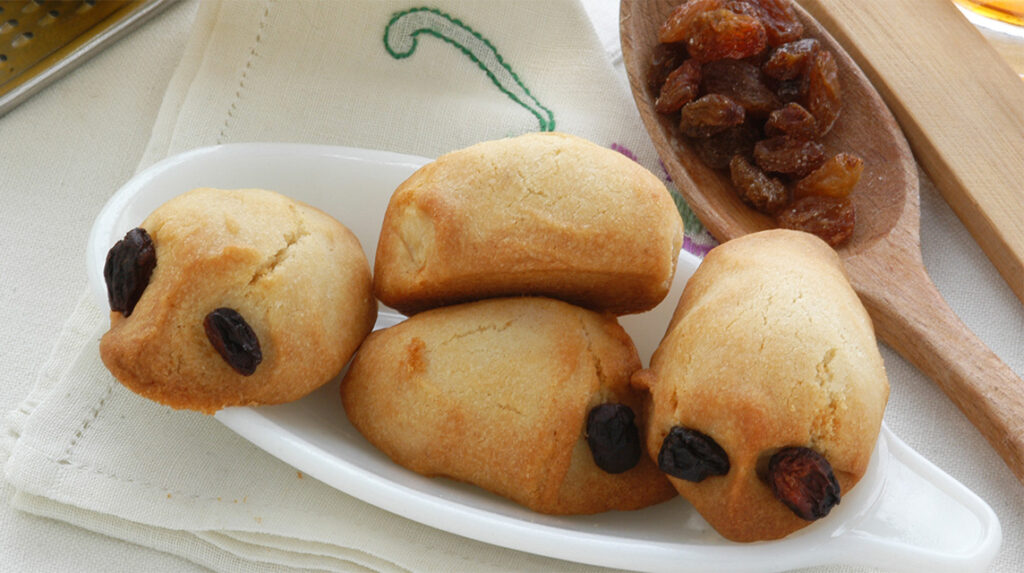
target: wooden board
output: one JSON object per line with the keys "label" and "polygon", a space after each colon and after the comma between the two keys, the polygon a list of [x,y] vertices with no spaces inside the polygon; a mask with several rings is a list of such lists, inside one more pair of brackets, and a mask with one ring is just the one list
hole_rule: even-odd
{"label": "wooden board", "polygon": [[1024,83],[976,29],[951,2],[908,0],[892,0],[867,2],[847,0],[800,0],[800,4],[831,32],[865,71],[890,107],[904,131],[920,164],[1017,296],[1024,303]]}

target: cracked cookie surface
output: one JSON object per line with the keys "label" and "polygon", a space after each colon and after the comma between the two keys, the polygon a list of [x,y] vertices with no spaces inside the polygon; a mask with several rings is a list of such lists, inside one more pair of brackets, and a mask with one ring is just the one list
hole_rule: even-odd
{"label": "cracked cookie surface", "polygon": [[[377,306],[372,294],[369,263],[356,237],[344,225],[321,211],[271,191],[256,189],[228,190],[200,188],[174,198],[153,212],[142,224],[155,245],[157,264],[130,318],[112,311],[110,329],[101,340],[100,353],[106,366],[120,382],[137,393],[167,405],[211,413],[224,407],[281,403],[299,399],[337,375],[375,322]],[[262,361],[251,375],[238,374],[218,353],[203,330],[204,317],[217,308],[234,309],[253,330],[262,350]]]}
{"label": "cracked cookie surface", "polygon": [[665,337],[652,357],[650,368],[634,376],[634,383],[651,391],[653,407],[647,431],[647,450],[656,452],[673,427],[684,427],[710,436],[729,455],[729,473],[695,482],[673,478],[673,483],[719,533],[732,540],[749,541],[780,538],[808,525],[774,497],[763,476],[770,457],[783,448],[800,447],[813,450],[828,460],[844,493],[854,486],[864,474],[877,438],[888,396],[888,382],[870,318],[847,279],[839,256],[822,241],[807,233],[785,230],[770,230],[734,239],[712,249],[685,288]]}

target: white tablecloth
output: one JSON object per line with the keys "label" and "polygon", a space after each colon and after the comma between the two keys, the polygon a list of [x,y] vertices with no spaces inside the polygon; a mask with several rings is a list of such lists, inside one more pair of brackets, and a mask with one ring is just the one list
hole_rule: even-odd
{"label": "white tablecloth", "polygon": [[[139,167],[191,143],[189,127],[173,122],[160,124],[170,129],[153,134],[158,120],[204,103],[163,97],[167,94],[190,94],[189,85],[169,86],[181,61],[191,58],[196,65],[217,65],[207,47],[188,43],[199,7],[197,0],[185,0],[0,119],[0,227],[0,326],[4,350],[0,355],[0,413],[22,408],[63,327],[86,290],[83,248],[92,220],[105,201]],[[884,357],[894,387],[885,419],[894,432],[931,461],[975,491],[997,512],[1003,526],[1003,548],[992,566],[995,571],[1024,571],[1024,490],[968,422],[932,384],[887,348]],[[922,186],[922,241],[926,266],[945,298],[971,328],[1019,374],[1024,372],[1024,310],[925,177]],[[176,571],[205,570],[193,562],[145,547],[160,540],[134,538],[138,543],[129,543],[15,509],[10,504],[14,489],[0,481],[0,571]],[[612,1],[593,0],[583,3],[598,32],[597,38],[624,85],[616,31],[617,7]],[[257,117],[234,117],[228,113],[245,138],[259,139],[260,129]],[[460,570],[457,539],[450,569]],[[237,74],[242,84],[247,80],[244,67],[226,72]],[[431,152],[411,141],[408,151]],[[847,571],[851,568],[834,566],[830,571]],[[344,141],[359,144],[358,136]],[[133,538],[110,530],[110,535]]]}

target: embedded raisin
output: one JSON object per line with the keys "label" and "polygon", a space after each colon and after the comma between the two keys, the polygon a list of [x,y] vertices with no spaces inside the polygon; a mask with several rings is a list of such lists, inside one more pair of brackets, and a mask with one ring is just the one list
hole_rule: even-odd
{"label": "embedded raisin", "polygon": [[640,459],[642,452],[638,428],[635,423],[635,416],[631,408],[623,404],[606,403],[595,407],[588,413],[586,436],[595,464],[607,473],[616,474],[624,472],[636,466]]}
{"label": "embedded raisin", "polygon": [[126,317],[130,316],[149,283],[151,275],[156,265],[155,247],[148,232],[141,228],[135,228],[130,231],[108,251],[103,272],[106,285],[109,305],[112,311],[120,312]]}
{"label": "embedded raisin", "polygon": [[719,133],[706,138],[689,139],[692,149],[704,164],[714,169],[722,169],[727,168],[733,156],[738,155],[748,155],[752,153],[758,135],[756,128],[749,123],[728,128]]}
{"label": "embedded raisin", "polygon": [[694,20],[702,13],[720,8],[724,0],[689,0],[676,7],[659,29],[658,40],[662,43],[671,43],[684,41],[689,37]]}
{"label": "embedded raisin", "polygon": [[816,520],[826,516],[834,506],[840,504],[840,486],[828,461],[818,452],[806,447],[791,447],[780,450],[771,457],[768,465],[767,480],[773,495],[788,507],[800,518],[809,521]]}
{"label": "embedded raisin", "polygon": [[820,48],[820,44],[816,39],[806,38],[784,44],[774,49],[769,57],[762,66],[763,72],[769,77],[783,81],[793,80],[803,75],[808,67],[808,63]]}
{"label": "embedded raisin", "polygon": [[680,116],[680,130],[689,137],[709,137],[730,127],[743,124],[745,116],[744,108],[725,96],[718,94],[708,94],[683,106]]}
{"label": "embedded raisin", "polygon": [[262,360],[262,354],[259,341],[254,331],[241,315],[232,308],[222,307],[212,311],[205,317],[203,324],[205,332],[209,341],[225,361],[237,372],[245,376],[252,375]]}
{"label": "embedded raisin", "polygon": [[740,59],[755,55],[765,49],[767,40],[764,28],[758,18],[724,9],[719,9],[701,13],[694,19],[687,37],[687,46],[690,56],[704,63],[725,58]]}
{"label": "embedded raisin", "polygon": [[743,200],[761,213],[772,214],[784,207],[789,200],[788,192],[785,186],[780,180],[770,177],[748,161],[743,156],[737,155],[730,162],[730,172],[732,183]]}
{"label": "embedded raisin", "polygon": [[823,136],[831,130],[841,111],[841,97],[837,65],[830,51],[820,50],[815,55],[807,72],[808,79],[807,108],[818,122],[819,136]]}
{"label": "embedded raisin", "polygon": [[771,113],[765,125],[765,132],[767,136],[772,137],[780,135],[786,135],[793,139],[800,140],[808,140],[815,139],[818,131],[817,122],[813,115],[798,103],[791,102]]}
{"label": "embedded raisin", "polygon": [[854,205],[848,198],[844,199],[811,195],[796,200],[777,215],[776,220],[780,227],[808,232],[818,236],[834,248],[849,238],[853,233],[856,218]]}
{"label": "embedded raisin", "polygon": [[730,464],[727,453],[710,437],[698,431],[674,425],[663,441],[658,457],[658,464],[660,469],[671,476],[693,482],[699,482],[711,476],[718,476],[727,474],[730,468]]}
{"label": "embedded raisin", "polygon": [[794,198],[798,199],[806,196],[815,195],[842,198],[847,197],[859,180],[863,169],[863,160],[858,156],[848,153],[841,152],[829,159],[820,167],[796,183],[793,188]]}
{"label": "embedded raisin", "polygon": [[803,177],[819,167],[825,161],[825,150],[823,145],[815,141],[803,141],[785,136],[776,136],[756,143],[753,154],[755,161],[760,168],[769,173],[780,173]]}
{"label": "embedded raisin", "polygon": [[671,72],[663,83],[655,103],[655,109],[661,113],[669,113],[677,111],[696,97],[699,90],[701,71],[701,66],[699,62],[689,58]]}
{"label": "embedded raisin", "polygon": [[715,93],[724,95],[743,106],[748,115],[765,116],[782,105],[778,97],[767,84],[759,66],[746,61],[727,59],[705,63],[702,69],[701,93]]}

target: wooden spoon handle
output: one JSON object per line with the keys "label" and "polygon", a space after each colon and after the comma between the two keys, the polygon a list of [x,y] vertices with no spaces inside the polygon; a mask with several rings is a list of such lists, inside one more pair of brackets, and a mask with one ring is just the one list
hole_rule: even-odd
{"label": "wooden spoon handle", "polygon": [[865,2],[846,0],[799,0],[800,4],[838,40],[869,77],[899,121],[919,162],[1018,298],[1024,303],[1024,163],[1024,91],[1019,77],[982,36],[949,1],[892,0]]}
{"label": "wooden spoon handle", "polygon": [[[878,269],[875,262],[855,259],[847,260],[852,280],[871,316],[880,337],[937,384],[979,430],[1019,480],[1024,484],[1024,382],[962,323],[945,301],[920,264],[909,261],[904,265],[898,256],[888,261],[889,269]],[[880,280],[879,272],[888,272],[888,280]],[[866,264],[877,268],[865,273]]]}

